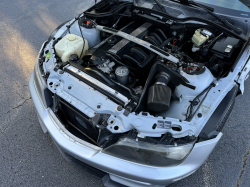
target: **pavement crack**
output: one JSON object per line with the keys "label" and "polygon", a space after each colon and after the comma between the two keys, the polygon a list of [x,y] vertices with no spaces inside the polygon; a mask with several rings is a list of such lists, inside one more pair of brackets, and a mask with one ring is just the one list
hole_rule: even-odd
{"label": "pavement crack", "polygon": [[27,101],[31,99],[31,97],[30,97],[26,99],[20,104],[15,107],[11,108],[9,111],[16,109],[24,105]]}
{"label": "pavement crack", "polygon": [[[26,99],[25,99],[22,103],[16,106],[11,108],[6,112],[0,116],[0,118],[5,115],[8,114],[9,114],[9,119],[10,117],[10,113],[11,111],[23,106],[27,101],[31,99],[31,97],[30,97]],[[2,135],[5,134],[5,133],[9,127],[8,125],[7,127],[3,129],[2,134],[1,132]],[[0,137],[0,142],[1,140],[1,139],[4,137]]]}
{"label": "pavement crack", "polygon": [[5,115],[7,114],[12,110],[14,110],[24,105],[27,101],[31,99],[31,97],[30,97],[26,99],[22,102],[22,103],[14,107],[9,109],[8,111],[1,115],[0,114],[0,118]]}
{"label": "pavement crack", "polygon": [[244,173],[246,164],[247,164],[248,157],[250,154],[250,145],[247,152],[243,157],[243,164],[241,172],[238,180],[237,185],[236,187],[239,187],[240,185],[240,183],[242,179],[242,177]]}

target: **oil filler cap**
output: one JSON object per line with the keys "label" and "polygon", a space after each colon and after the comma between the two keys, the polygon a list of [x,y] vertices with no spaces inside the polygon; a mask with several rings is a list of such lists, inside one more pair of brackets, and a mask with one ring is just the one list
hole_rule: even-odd
{"label": "oil filler cap", "polygon": [[125,85],[128,83],[129,75],[129,69],[127,67],[123,66],[119,66],[115,71],[117,81],[122,84]]}

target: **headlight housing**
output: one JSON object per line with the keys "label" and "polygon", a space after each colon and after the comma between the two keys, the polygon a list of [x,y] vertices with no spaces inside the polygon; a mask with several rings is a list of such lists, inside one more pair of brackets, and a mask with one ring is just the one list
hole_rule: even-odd
{"label": "headlight housing", "polygon": [[[34,83],[38,94],[45,108],[49,107],[52,103],[52,97],[50,92],[47,88],[47,85],[45,80],[42,76],[42,74],[40,68],[39,59],[39,55],[38,56],[35,64],[34,73]],[[43,44],[42,48],[42,50],[44,46]],[[39,54],[41,53],[41,51],[40,50]]]}
{"label": "headlight housing", "polygon": [[145,142],[140,141],[136,141],[128,138],[125,138],[121,139],[116,143],[105,149],[103,152],[110,155],[121,158],[122,159],[146,165],[161,167],[172,166],[178,165],[183,162],[188,155],[191,151],[194,145],[194,142],[187,144],[179,146],[173,146],[158,144],[153,144]]}

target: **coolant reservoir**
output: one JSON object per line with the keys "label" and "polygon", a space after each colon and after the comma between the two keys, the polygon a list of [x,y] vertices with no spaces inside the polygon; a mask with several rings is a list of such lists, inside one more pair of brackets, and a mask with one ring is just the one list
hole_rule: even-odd
{"label": "coolant reservoir", "polygon": [[[61,58],[62,62],[66,62],[69,61],[69,58],[71,54],[77,54],[80,58],[81,52],[82,54],[81,59],[85,54],[85,52],[89,49],[88,45],[88,41],[84,39],[83,41],[83,38],[73,34],[68,34],[62,38],[55,46],[55,48],[57,55]],[[83,45],[84,46],[84,50],[83,47]],[[83,52],[82,50],[83,49]]]}
{"label": "coolant reservoir", "polygon": [[70,28],[70,33],[76,34],[76,35],[80,36],[84,35],[82,36],[88,41],[89,47],[90,48],[92,48],[101,42],[100,31],[95,28],[91,26],[81,25],[80,27],[82,31],[82,33],[80,31],[79,26],[77,22],[75,22]]}

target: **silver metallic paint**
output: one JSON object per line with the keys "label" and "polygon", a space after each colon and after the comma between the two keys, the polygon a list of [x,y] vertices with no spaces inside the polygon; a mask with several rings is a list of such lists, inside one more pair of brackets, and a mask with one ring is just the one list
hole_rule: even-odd
{"label": "silver metallic paint", "polygon": [[186,176],[198,169],[203,163],[212,151],[220,139],[223,133],[219,133],[217,137],[213,139],[207,141],[201,142],[196,144],[193,149],[189,155],[183,163],[177,166],[173,167],[155,167],[143,165],[131,162],[110,156],[102,153],[100,148],[79,139],[68,132],[56,117],[52,110],[49,108],[44,108],[36,90],[34,83],[34,77],[32,72],[29,83],[30,92],[35,106],[38,114],[42,123],[46,128],[48,132],[52,138],[60,147],[64,151],[85,163],[97,168],[108,173],[112,176],[119,176],[117,177],[110,177],[114,180],[125,185],[132,181],[134,184],[143,186],[147,183],[151,185],[166,185],[172,183],[173,180],[181,179]]}

